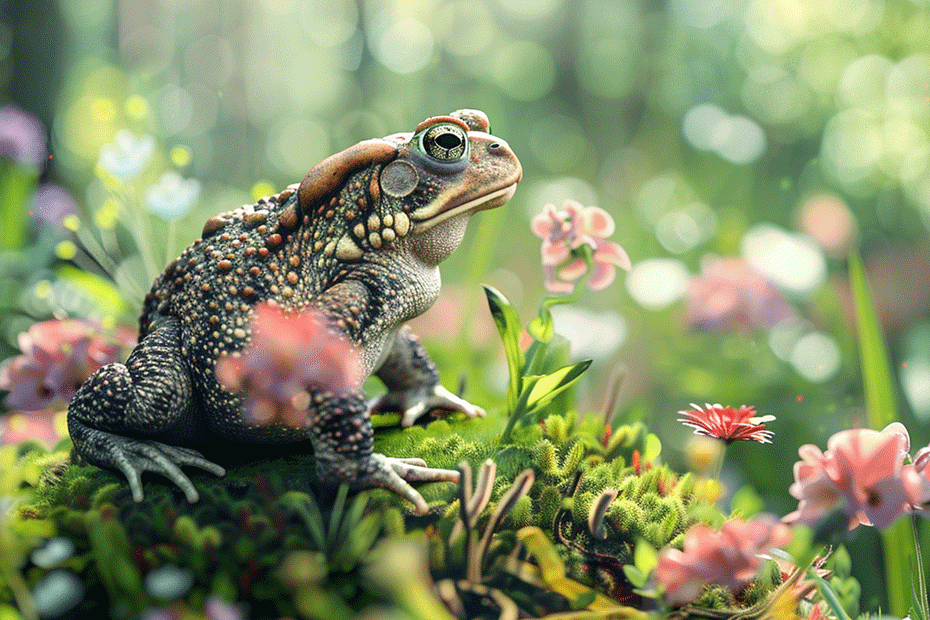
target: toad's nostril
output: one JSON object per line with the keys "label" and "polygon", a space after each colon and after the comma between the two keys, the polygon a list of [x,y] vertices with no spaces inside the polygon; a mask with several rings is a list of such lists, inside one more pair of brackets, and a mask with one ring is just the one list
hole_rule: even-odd
{"label": "toad's nostril", "polygon": [[495,142],[489,145],[490,150],[491,149],[497,149],[501,147],[501,144],[497,142]]}

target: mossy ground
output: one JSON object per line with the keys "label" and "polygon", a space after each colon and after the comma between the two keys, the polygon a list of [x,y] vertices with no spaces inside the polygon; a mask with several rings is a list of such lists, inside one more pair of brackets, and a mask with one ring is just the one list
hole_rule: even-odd
{"label": "mossy ground", "polygon": [[[420,456],[431,466],[456,469],[464,460],[474,472],[490,472],[484,499],[474,514],[472,544],[461,535],[463,513],[459,485],[436,482],[418,487],[433,511],[423,518],[409,514],[409,505],[392,493],[378,489],[353,494],[316,485],[312,454],[294,454],[233,466],[223,479],[190,471],[201,501],[190,505],[179,490],[165,480],[144,478],[145,501],[133,502],[127,486],[117,474],[85,465],[70,464],[68,450],[46,451],[34,446],[20,446],[7,482],[16,476],[27,497],[9,524],[15,545],[24,559],[24,581],[31,590],[53,570],[68,570],[86,584],[86,593],[66,616],[130,618],[156,607],[201,618],[211,598],[240,603],[251,617],[351,617],[367,609],[400,610],[409,617],[428,617],[428,604],[441,605],[429,585],[433,581],[466,584],[467,563],[475,561],[473,543],[488,527],[497,528],[478,564],[481,578],[467,587],[484,588],[490,585],[522,602],[523,609],[539,616],[592,604],[595,591],[628,604],[642,603],[623,576],[623,564],[631,563],[635,543],[645,540],[654,548],[681,543],[684,531],[697,520],[722,521],[689,474],[683,477],[646,461],[659,456],[653,441],[640,423],[611,429],[593,417],[551,416],[538,425],[518,429],[513,444],[501,445],[497,435],[505,420],[493,411],[486,419],[443,418],[407,429],[385,426],[376,431],[376,450],[395,456]],[[517,542],[522,528],[538,528],[547,535],[572,582],[596,589],[579,597],[513,576],[513,566],[535,564]],[[53,566],[39,566],[32,551],[45,539],[59,537],[73,541],[74,553]],[[412,573],[421,574],[426,602],[412,602],[394,588]],[[394,539],[414,541],[408,564],[384,560],[384,547]],[[522,475],[528,482],[525,491],[513,496],[512,485]],[[0,602],[13,603],[13,590],[0,587]],[[480,607],[486,598],[461,594],[460,598]],[[185,576],[174,590],[164,584],[177,574]],[[616,493],[616,500],[602,498],[603,493]]]}

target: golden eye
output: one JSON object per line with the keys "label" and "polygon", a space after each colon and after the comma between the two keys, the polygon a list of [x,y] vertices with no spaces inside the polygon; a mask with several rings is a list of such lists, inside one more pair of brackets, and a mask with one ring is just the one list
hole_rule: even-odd
{"label": "golden eye", "polygon": [[422,146],[424,151],[433,158],[444,161],[450,161],[459,159],[465,155],[467,142],[466,134],[458,127],[450,124],[434,125],[426,131],[422,138]]}

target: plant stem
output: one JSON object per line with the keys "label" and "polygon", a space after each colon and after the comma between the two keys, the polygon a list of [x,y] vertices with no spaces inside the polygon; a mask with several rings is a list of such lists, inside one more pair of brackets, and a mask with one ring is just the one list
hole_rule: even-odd
{"label": "plant stem", "polygon": [[917,585],[917,591],[918,601],[922,608],[922,617],[926,619],[930,616],[930,605],[928,605],[928,599],[927,586],[921,552],[920,538],[918,529],[917,514],[912,511],[910,518],[914,543],[916,561]]}
{"label": "plant stem", "polygon": [[715,481],[716,479],[719,483],[725,458],[726,451],[728,445],[726,441],[721,440],[722,447],[719,453],[712,477]]}

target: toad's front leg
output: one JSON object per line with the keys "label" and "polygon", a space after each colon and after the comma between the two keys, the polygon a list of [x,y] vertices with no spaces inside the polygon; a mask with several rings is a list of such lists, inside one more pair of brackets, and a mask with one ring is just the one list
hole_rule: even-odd
{"label": "toad's front leg", "polygon": [[141,473],[147,471],[158,473],[169,478],[181,488],[190,502],[197,502],[198,494],[190,479],[181,471],[180,466],[194,466],[220,476],[225,475],[225,470],[192,449],[170,444],[190,433],[193,413],[193,393],[190,375],[181,356],[179,319],[171,317],[164,321],[138,344],[125,364],[114,363],[101,367],[83,384],[69,405],[67,417],[69,432],[77,452],[91,464],[121,471],[128,480],[133,497],[137,502],[143,499]]}
{"label": "toad's front leg", "polygon": [[401,422],[402,426],[409,427],[419,418],[433,410],[440,410],[464,413],[470,417],[482,417],[486,415],[483,409],[468,402],[449,391],[440,384],[438,371],[422,345],[408,327],[405,326],[398,331],[382,364],[375,374],[384,382],[389,392],[373,404],[372,409],[380,411],[389,410],[403,413]]}
{"label": "toad's front leg", "polygon": [[408,482],[459,481],[459,471],[429,468],[421,458],[394,458],[373,452],[373,432],[370,415],[362,393],[358,391],[347,394],[317,394],[318,408],[309,415],[308,424],[319,476],[324,483],[335,484],[346,481],[353,488],[383,487],[396,493],[414,504],[417,514],[426,514],[429,509],[423,497]]}

